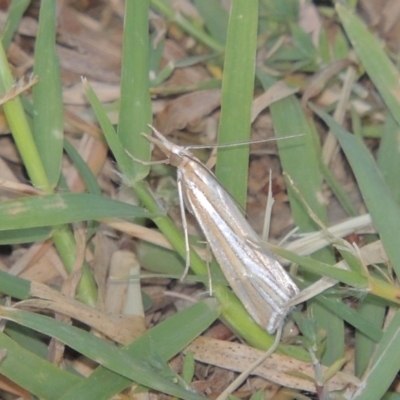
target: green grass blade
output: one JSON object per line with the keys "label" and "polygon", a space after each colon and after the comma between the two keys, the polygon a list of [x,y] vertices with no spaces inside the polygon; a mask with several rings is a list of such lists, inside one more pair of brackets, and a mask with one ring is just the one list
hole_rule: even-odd
{"label": "green grass blade", "polygon": [[0,218],[2,219],[1,230],[24,229],[28,228],[48,226],[55,226],[67,223],[90,220],[116,217],[130,219],[137,217],[152,217],[147,211],[139,207],[102,197],[90,194],[66,193],[65,194],[43,195],[44,196],[22,198],[17,200],[12,200],[0,203]]}
{"label": "green grass blade", "polygon": [[[77,256],[76,244],[75,239],[69,227],[64,225],[54,230],[53,235],[53,240],[58,252],[67,272],[72,273],[76,262]],[[85,259],[82,265],[82,272],[81,279],[78,286],[76,298],[86,304],[95,307],[97,299],[97,287],[89,265]]]}
{"label": "green grass blade", "polygon": [[[281,140],[277,142],[282,168],[291,178],[307,204],[324,224],[327,220],[325,207],[320,200],[323,179],[319,161],[320,153],[318,138],[314,124],[305,115],[299,101],[292,95],[273,104],[270,107],[275,133],[278,138],[284,138],[291,135],[303,135],[298,137],[286,140]],[[330,364],[343,357],[344,347],[344,328],[342,320],[314,302],[311,312],[316,321],[318,329],[324,329],[327,333],[327,346],[322,361]],[[286,178],[291,209],[295,223],[302,232],[312,231],[318,228],[308,213],[303,203]],[[335,261],[334,255],[331,249],[326,248],[313,255],[314,258],[327,264],[333,265]],[[258,75],[265,89],[269,87],[274,81],[259,70]]]}
{"label": "green grass blade", "polygon": [[398,184],[400,180],[400,153],[398,144],[399,125],[393,117],[392,115],[388,115],[385,122],[384,131],[380,144],[377,159],[377,164],[386,182],[388,187],[397,203],[400,204],[400,185]]}
{"label": "green grass blade", "polygon": [[87,81],[83,80],[86,95],[98,121],[102,130],[108,145],[114,156],[121,171],[124,176],[124,179],[128,182],[134,182],[135,176],[133,166],[133,160],[129,157],[106,113],[97,96]]}
{"label": "green grass blade", "polygon": [[[218,316],[218,310],[211,306],[205,302],[200,302],[176,314],[154,327],[138,339],[123,349],[123,350],[132,355],[144,357],[150,353],[156,353],[162,360],[166,361],[173,357],[193,340],[213,322]],[[100,365],[89,377],[77,385],[61,396],[60,400],[74,400],[80,398],[102,400],[107,400],[116,394],[132,384],[132,381]],[[190,320],[190,325],[186,322]]]}
{"label": "green grass blade", "polygon": [[354,400],[373,400],[380,399],[390,387],[400,368],[400,357],[395,356],[400,353],[400,313],[398,310],[384,334],[383,338],[378,344],[369,369],[365,375],[362,385],[352,398]]}
{"label": "green grass blade", "polygon": [[168,1],[164,0],[151,0],[152,7],[172,21],[176,23],[180,28],[186,32],[191,36],[211,49],[217,52],[222,52],[224,49],[222,45],[216,40],[211,36],[205,33],[204,31],[194,24],[192,24],[189,20],[169,6]]}
{"label": "green grass blade", "polygon": [[0,271],[0,292],[4,294],[17,299],[22,300],[28,299],[30,296],[30,282],[26,280],[9,274],[3,271]]}
{"label": "green grass blade", "polygon": [[[147,338],[150,347],[136,346],[132,353],[126,349],[119,349],[118,347],[100,339],[85,331],[44,316],[20,310],[8,308],[2,308],[1,312],[4,317],[17,323],[58,339],[65,343],[79,352],[96,361],[110,370],[115,372],[137,383],[162,392],[189,400],[197,400],[202,399],[202,397],[186,390],[174,383],[172,379],[174,375],[172,371],[161,369],[149,358],[149,351],[153,344],[153,340],[151,336]],[[207,305],[211,309],[212,318],[207,320],[209,325],[219,315],[215,306]],[[170,344],[164,340],[163,342],[166,349],[170,348]],[[175,334],[175,330],[169,332]],[[157,356],[161,356],[157,350]],[[171,374],[169,377],[164,374]],[[208,325],[203,327],[204,330]]]}
{"label": "green grass blade", "polygon": [[60,178],[63,147],[63,107],[62,88],[59,62],[55,47],[56,25],[56,13],[57,3],[52,0],[43,0],[41,3],[38,32],[35,49],[35,55],[34,74],[39,77],[39,82],[33,87],[33,104],[34,108],[33,119],[33,124],[34,138],[39,152],[49,181],[52,188],[56,186]]}
{"label": "green grass blade", "polygon": [[[237,0],[231,3],[225,54],[221,101],[221,112],[218,139],[218,144],[243,142],[249,140],[251,127],[250,116],[253,97],[258,16],[258,1]],[[245,208],[247,196],[247,185],[249,154],[249,146],[236,146],[238,147],[220,148],[218,151],[216,169],[216,174],[221,183],[240,205]]]}
{"label": "green grass blade", "polygon": [[5,49],[7,49],[21,21],[23,15],[30,3],[30,0],[21,0],[17,1],[14,1],[10,3],[7,14],[7,18],[2,30],[1,35],[1,40]]}
{"label": "green grass blade", "polygon": [[[90,377],[83,379],[76,375],[72,375],[56,367],[23,348],[4,334],[0,332],[0,347],[8,350],[7,357],[0,365],[0,371],[10,379],[41,398],[48,399],[76,399],[108,399],[132,384],[132,380],[126,378],[104,367],[98,367]],[[149,354],[150,350],[157,353],[166,361],[175,355],[185,347],[218,317],[218,310],[205,303],[199,303],[179,313],[160,324],[123,350],[137,357],[145,357]],[[187,324],[188,317],[192,320],[192,324]],[[52,382],[52,385],[46,385],[42,382]],[[21,324],[14,327],[21,328]],[[176,332],[178,326],[182,328]]]}
{"label": "green grass blade", "polygon": [[344,29],[363,67],[377,88],[379,92],[396,121],[400,124],[400,74],[387,55],[384,51],[382,46],[377,39],[368,29],[362,20],[351,10],[337,2],[336,9]]}
{"label": "green grass blade", "polygon": [[38,242],[43,241],[50,238],[53,232],[53,228],[47,227],[41,227],[39,228],[16,229],[4,231],[0,231],[0,245],[8,245],[17,244]]}
{"label": "green grass blade", "polygon": [[[35,186],[49,192],[52,191],[35,142],[26,116],[20,98],[16,97],[3,104],[3,109],[12,134],[20,154],[29,176]],[[0,90],[2,94],[6,94],[12,87],[14,83],[13,78],[8,63],[7,57],[2,44],[0,47]]]}
{"label": "green grass blade", "polygon": [[43,340],[43,336],[40,334],[30,329],[17,324],[9,320],[4,331],[5,334],[20,346],[43,359],[47,359],[49,352],[49,348],[47,344]]}
{"label": "green grass blade", "polygon": [[298,264],[303,269],[314,274],[329,277],[357,288],[368,288],[368,278],[361,274],[354,271],[344,270],[308,257],[298,255],[290,251],[274,246],[270,246],[274,253],[291,261]]}
{"label": "green grass blade", "polygon": [[337,199],[346,213],[350,216],[354,216],[354,217],[359,215],[359,213],[352,201],[338,181],[332,172],[327,165],[321,161],[320,166],[322,174],[323,174],[326,181],[329,186]]}
{"label": "green grass blade", "polygon": [[[359,378],[364,373],[369,364],[376,344],[381,339],[373,341],[369,336],[367,336],[365,331],[356,331],[355,336],[355,373]],[[380,329],[382,328],[386,313],[386,308],[381,304],[370,302],[367,299],[362,302],[358,308],[358,312],[363,318],[367,319],[374,329]],[[368,334],[373,329],[367,331]]]}
{"label": "green grass blade", "polygon": [[39,397],[45,399],[53,400],[58,398],[60,393],[66,391],[72,386],[76,385],[82,378],[67,372],[50,363],[20,346],[1,331],[0,336],[0,349],[7,349],[7,354],[0,364],[0,373],[30,392]]}
{"label": "green grass blade", "polygon": [[391,392],[389,391],[385,393],[385,394],[382,398],[382,400],[400,400],[400,394],[399,394],[395,392]]}
{"label": "green grass blade", "polygon": [[359,187],[368,210],[371,215],[374,225],[378,232],[392,265],[398,276],[400,276],[400,249],[398,243],[398,239],[400,236],[400,209],[393,197],[391,192],[387,185],[372,156],[363,143],[356,137],[347,132],[326,113],[313,107],[314,111],[318,114],[335,134],[351,166],[357,180]]}
{"label": "green grass blade", "polygon": [[355,328],[362,334],[371,341],[377,342],[381,339],[382,335],[382,330],[374,325],[371,321],[367,319],[361,314],[357,311],[346,305],[339,299],[332,299],[327,296],[321,295],[312,300],[319,303],[323,306]]}
{"label": "green grass blade", "polygon": [[[319,199],[322,183],[322,176],[318,162],[318,155],[315,142],[317,139],[315,129],[304,114],[300,104],[293,95],[287,98],[271,105],[271,113],[274,125],[275,133],[278,138],[282,138],[293,135],[302,135],[302,136],[286,140],[279,140],[277,141],[281,162],[283,169],[290,177],[309,206],[318,217],[326,224],[326,211],[322,203]],[[304,232],[316,230],[318,228],[315,223],[310,217],[304,207],[301,200],[296,194],[290,184],[287,184],[292,213],[297,226]]]}
{"label": "green grass blade", "polygon": [[[8,101],[2,106],[17,147],[29,176],[34,186],[50,193],[54,191],[49,181],[34,139],[24,110],[20,98],[16,97]],[[67,271],[71,272],[75,265],[75,242],[71,230],[65,227],[61,229],[54,230],[53,237],[54,243]],[[82,278],[77,291],[80,299],[88,304],[94,305],[97,297],[96,285],[87,264],[84,264]],[[1,43],[0,48],[0,91],[5,93],[11,89],[13,84],[13,78],[8,63],[5,51]]]}
{"label": "green grass blade", "polygon": [[81,178],[82,178],[89,193],[100,196],[102,192],[98,182],[97,182],[96,178],[88,166],[82,158],[79,153],[71,143],[67,139],[64,142],[64,148],[69,157],[72,161],[79,173]]}
{"label": "green grass blade", "polygon": [[227,11],[223,6],[222,3],[211,0],[194,0],[194,3],[198,12],[199,12],[204,20],[206,26],[212,37],[217,39],[221,43],[225,43],[227,34],[229,17]]}
{"label": "green grass blade", "polygon": [[[129,1],[125,3],[125,13],[121,81],[121,98],[118,131],[118,135],[122,145],[130,154],[139,159],[146,160],[150,159],[150,143],[140,134],[143,132],[150,133],[149,125],[152,120],[152,114],[150,97],[149,68],[149,28],[148,24],[149,0],[143,0],[139,2]],[[134,163],[134,181],[140,180],[148,174],[150,167],[139,163]]]}

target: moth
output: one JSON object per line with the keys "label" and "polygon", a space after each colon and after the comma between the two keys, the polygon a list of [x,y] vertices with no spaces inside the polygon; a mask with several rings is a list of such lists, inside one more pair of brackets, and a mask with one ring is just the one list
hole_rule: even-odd
{"label": "moth", "polygon": [[[254,320],[271,334],[283,325],[286,317],[293,307],[284,306],[299,293],[299,289],[271,252],[264,248],[262,242],[242,213],[232,197],[218,181],[214,174],[187,149],[170,142],[160,133],[154,130],[155,137],[143,134],[148,140],[161,149],[167,157],[169,163],[177,168],[177,182],[183,222],[185,227],[186,222],[183,204],[196,219],[223,273],[232,289]],[[189,264],[189,247],[187,229],[185,229],[185,239],[187,258],[187,269]]]}

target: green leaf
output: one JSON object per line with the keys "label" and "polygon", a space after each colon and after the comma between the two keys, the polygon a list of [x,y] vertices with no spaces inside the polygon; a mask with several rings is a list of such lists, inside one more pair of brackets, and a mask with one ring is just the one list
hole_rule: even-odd
{"label": "green leaf", "polygon": [[212,37],[216,38],[220,43],[225,43],[226,39],[228,23],[228,15],[227,11],[220,2],[216,2],[215,0],[194,0],[195,7],[201,15],[204,20],[207,30],[211,33]]}
{"label": "green leaf", "polygon": [[354,400],[372,400],[381,399],[393,382],[400,368],[400,357],[395,356],[400,353],[400,312],[398,311],[387,328],[381,340],[378,344],[370,364],[369,370],[365,375],[361,385],[352,398]]}
{"label": "green leaf", "polygon": [[304,269],[309,272],[334,279],[347,284],[353,287],[362,288],[368,288],[368,278],[358,272],[341,269],[308,257],[297,255],[296,253],[274,246],[268,246],[274,253],[300,265]]}
{"label": "green leaf", "polygon": [[89,193],[101,196],[102,192],[101,189],[93,173],[75,148],[68,140],[64,140],[64,147],[66,152],[72,161],[79,173],[84,182]]}
{"label": "green leaf", "polygon": [[[257,38],[258,14],[258,1],[237,0],[231,3],[225,54],[221,101],[221,112],[218,139],[219,144],[246,142],[249,138],[251,130],[251,108],[253,99],[255,71],[255,62]],[[224,187],[235,199],[241,207],[245,208],[247,193],[247,185],[249,150],[249,146],[235,146],[237,147],[221,148],[217,152],[216,175]]]}
{"label": "green leaf", "polygon": [[377,304],[370,301],[369,302],[367,297],[359,306],[357,311],[359,315],[369,322],[373,328],[366,331],[357,330],[355,333],[355,373],[357,377],[361,377],[368,367],[377,342],[382,338],[373,341],[368,335],[368,333],[377,329],[381,330],[386,314],[386,307],[382,304]]}
{"label": "green leaf", "polygon": [[1,33],[1,40],[3,44],[4,48],[8,48],[15,33],[20,23],[24,13],[30,4],[30,0],[20,0],[18,1],[14,1],[10,3],[7,14],[7,18],[3,26],[3,29]]}
{"label": "green leaf", "polygon": [[63,139],[64,117],[61,79],[59,62],[55,47],[56,31],[56,13],[57,3],[52,0],[43,0],[41,3],[38,32],[36,40],[35,51],[35,55],[34,74],[39,77],[39,82],[33,87],[33,124],[34,138],[46,172],[49,181],[52,188],[56,186],[60,178],[63,147]]}
{"label": "green leaf", "polygon": [[[132,1],[125,2],[125,19],[123,41],[122,68],[121,73],[121,99],[118,126],[118,135],[123,148],[135,157],[147,161],[150,157],[150,143],[140,133],[150,133],[149,125],[152,120],[152,113],[150,96],[149,69],[149,0],[142,0],[138,2]],[[149,166],[134,162],[133,180],[137,181],[145,177],[149,171]]]}
{"label": "green leaf", "polygon": [[[304,204],[305,202],[314,214],[326,225],[327,213],[321,198],[323,176],[320,167],[320,148],[319,139],[313,121],[306,116],[300,103],[296,96],[292,95],[272,104],[270,108],[276,136],[282,138],[292,135],[300,136],[286,140],[277,140],[281,164],[283,169],[290,179],[286,178],[291,209],[294,220],[301,232],[314,231],[317,227]],[[318,329],[324,329],[327,333],[327,346],[322,362],[329,364],[342,357],[344,352],[344,329],[343,322],[317,304],[313,302],[311,312],[316,320]],[[332,249],[326,247],[312,256],[325,264],[334,264],[335,258]],[[258,75],[262,81],[264,87],[270,85],[272,80],[259,71]],[[300,194],[297,193],[290,180],[294,181],[295,186]]]}
{"label": "green leaf", "polygon": [[8,296],[16,298],[20,300],[24,300],[30,298],[30,282],[26,280],[16,276],[11,275],[4,271],[0,271],[0,292]]}
{"label": "green leaf", "polygon": [[195,360],[192,352],[189,352],[185,354],[183,366],[182,371],[182,378],[183,378],[185,382],[189,384],[192,380],[195,372]]}
{"label": "green leaf", "polygon": [[176,23],[181,29],[185,31],[191,36],[197,40],[215,51],[219,52],[223,52],[223,47],[220,43],[197,26],[192,23],[181,14],[176,12],[168,3],[170,3],[169,1],[161,0],[151,0],[151,5],[160,13],[165,16],[170,20]]}
{"label": "green leaf", "polygon": [[[98,362],[106,368],[99,368],[90,376],[101,386],[98,375],[105,379],[109,377],[116,381],[110,386],[118,386],[117,390],[121,390],[133,381],[153,389],[189,400],[200,400],[202,397],[184,389],[163,376],[157,370],[148,359],[149,351],[154,352],[164,360],[167,360],[185,347],[193,337],[193,332],[187,321],[191,311],[198,310],[193,313],[199,319],[192,322],[199,334],[199,326],[204,329],[217,318],[219,310],[208,302],[203,302],[180,315],[180,320],[169,318],[174,325],[169,324],[168,329],[161,332],[159,328],[158,333],[151,331],[125,348],[121,349],[116,346],[104,341],[85,331],[44,316],[20,310],[8,308],[2,308],[1,313],[4,317],[17,323],[58,339],[77,351]],[[96,385],[90,382],[90,386],[83,384],[86,390]],[[184,332],[176,330],[178,321]],[[90,398],[81,396],[75,397],[69,397],[69,395],[61,398]],[[110,398],[101,396],[92,398]],[[160,342],[163,347],[158,347]],[[158,336],[162,332],[164,336]],[[188,329],[183,328],[184,324]]]}
{"label": "green leaf", "polygon": [[0,364],[0,373],[30,392],[39,397],[45,399],[58,399],[60,392],[66,391],[72,386],[76,385],[81,380],[78,376],[67,372],[61,369],[38,356],[24,349],[2,332],[0,332],[0,348],[8,350],[6,356]]}
{"label": "green leaf", "polygon": [[318,114],[335,134],[349,162],[354,173],[367,208],[370,214],[375,227],[379,234],[388,256],[397,275],[400,276],[400,248],[398,244],[398,239],[400,236],[400,209],[393,197],[391,191],[388,187],[371,154],[361,140],[345,130],[331,117],[322,110],[312,107],[314,111]]}
{"label": "green leaf", "polygon": [[133,160],[128,155],[117,134],[97,96],[89,84],[84,78],[83,83],[85,93],[89,101],[102,130],[108,145],[114,156],[121,171],[124,176],[125,181],[129,183],[134,182],[135,178],[133,167]]}
{"label": "green leaf", "polygon": [[37,227],[39,228],[17,229],[0,231],[0,245],[13,244],[31,243],[39,241],[43,241],[51,237],[54,228],[46,227]]}
{"label": "green leaf", "polygon": [[392,115],[388,115],[385,122],[384,131],[379,147],[379,151],[377,157],[377,164],[396,202],[400,205],[400,185],[398,184],[400,179],[400,150],[398,144],[398,136],[400,128],[398,124]]}
{"label": "green leaf", "polygon": [[400,124],[400,74],[385,52],[382,45],[374,35],[370,32],[365,24],[353,11],[337,2],[336,9],[344,29],[353,46],[362,65],[373,82],[376,86],[379,92],[396,121]]}
{"label": "green leaf", "polygon": [[0,230],[23,229],[58,225],[76,222],[102,219],[107,218],[122,218],[131,219],[137,217],[151,217],[151,214],[139,207],[131,205],[99,196],[87,194],[64,193],[66,194],[58,194],[21,198],[0,203],[0,218],[2,222]]}

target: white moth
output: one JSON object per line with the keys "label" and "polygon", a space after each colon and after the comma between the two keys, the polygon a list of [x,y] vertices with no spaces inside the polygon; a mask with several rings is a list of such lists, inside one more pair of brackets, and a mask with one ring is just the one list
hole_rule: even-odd
{"label": "white moth", "polygon": [[[168,158],[168,162],[177,168],[177,178],[183,222],[185,226],[183,204],[194,215],[199,224],[220,267],[232,289],[254,320],[271,334],[275,332],[277,328],[282,327],[287,314],[292,310],[284,305],[294,298],[300,291],[285,270],[270,252],[264,248],[261,241],[241,212],[233,199],[218,181],[212,172],[186,149],[170,142],[158,132],[154,131],[157,138],[143,135],[150,141],[160,148]],[[187,234],[185,229],[187,260],[189,260],[189,248]]]}

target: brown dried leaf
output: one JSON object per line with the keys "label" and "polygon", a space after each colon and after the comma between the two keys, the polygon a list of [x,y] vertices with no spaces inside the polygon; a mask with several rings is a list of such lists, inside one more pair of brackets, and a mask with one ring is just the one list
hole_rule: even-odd
{"label": "brown dried leaf", "polygon": [[364,264],[368,265],[384,263],[386,264],[390,262],[383,246],[381,240],[376,241],[368,244],[362,247],[360,251]]}
{"label": "brown dried leaf", "polygon": [[136,338],[144,333],[142,326],[143,317],[135,316],[115,315],[111,315],[101,312],[75,300],[67,297],[43,284],[32,282],[31,285],[30,296],[39,298],[34,300],[29,300],[19,303],[22,306],[29,306],[42,309],[46,309],[58,312],[80,321],[118,342],[127,345],[132,341],[132,337]]}
{"label": "brown dried leaf", "polygon": [[62,43],[57,48],[62,68],[74,73],[79,77],[83,75],[96,80],[111,83],[119,83],[121,53],[121,43],[114,41],[120,38],[116,31],[111,35],[107,35],[106,31],[99,21],[93,19],[86,15],[75,10],[66,3],[65,3],[59,13],[58,28],[58,43]]}
{"label": "brown dried leaf", "polygon": [[188,125],[200,120],[205,116],[209,115],[213,111],[220,105],[220,101],[221,93],[219,89],[213,90],[204,90],[183,95],[173,101],[169,102],[167,106],[157,117],[156,127],[166,135],[167,135],[174,131],[183,129]]}
{"label": "brown dried leaf", "polygon": [[291,88],[287,86],[285,82],[279,81],[272,86],[260,96],[253,100],[252,108],[251,113],[251,121],[253,122],[261,112],[271,104],[278,101],[283,99],[294,93],[298,92],[298,88]]}
{"label": "brown dried leaf", "polygon": [[315,75],[311,80],[307,86],[302,97],[301,102],[304,108],[308,101],[322,92],[326,87],[329,80],[336,75],[342,70],[352,64],[352,61],[348,59],[343,59],[331,63],[325,68]]}
{"label": "brown dried leaf", "polygon": [[[242,344],[217,340],[205,337],[198,337],[185,351],[191,351],[197,361],[207,363],[238,372],[242,372],[263,355],[262,351],[250,347]],[[281,354],[274,353],[260,366],[254,370],[253,374],[257,375],[285,387],[316,393],[316,388],[313,382],[314,371],[312,364],[297,360]],[[328,391],[343,390],[352,390],[360,384],[359,379],[349,374],[338,372],[335,376],[331,378],[327,385]],[[311,377],[310,381],[291,375],[293,372]]]}

